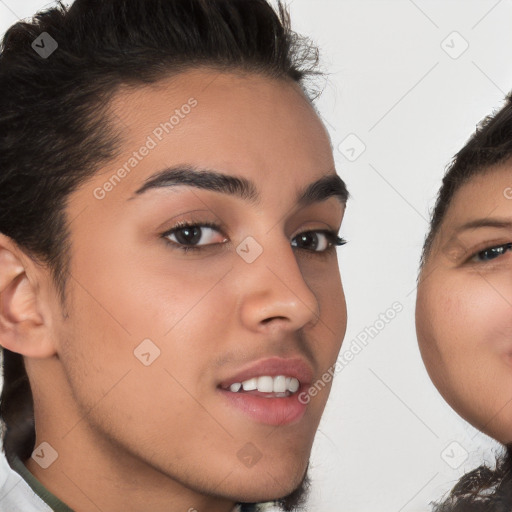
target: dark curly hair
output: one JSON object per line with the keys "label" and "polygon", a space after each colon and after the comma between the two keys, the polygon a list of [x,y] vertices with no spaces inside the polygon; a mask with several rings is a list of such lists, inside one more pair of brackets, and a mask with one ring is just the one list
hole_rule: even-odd
{"label": "dark curly hair", "polygon": [[442,502],[434,504],[432,512],[510,512],[512,508],[512,450],[510,445],[497,460],[495,468],[483,465],[473,470],[462,477],[454,487],[447,498]]}
{"label": "dark curly hair", "polygon": [[[110,101],[121,86],[143,86],[190,69],[203,67],[225,71],[245,71],[297,82],[312,102],[315,96],[312,78],[317,77],[318,51],[311,41],[291,31],[288,12],[278,0],[276,10],[265,0],[77,0],[68,8],[60,1],[53,7],[38,13],[30,20],[18,22],[6,31],[0,47],[0,231],[9,237],[36,260],[48,266],[65,310],[69,230],[65,209],[68,196],[117,154],[121,141],[108,110]],[[0,416],[3,423],[3,447],[8,460],[29,458],[34,448],[35,432],[32,395],[22,356],[3,348],[1,356],[4,382],[0,400]],[[34,42],[44,32],[57,41],[58,49],[50,55],[42,56],[35,51]],[[292,495],[280,504],[286,511],[297,503]]]}

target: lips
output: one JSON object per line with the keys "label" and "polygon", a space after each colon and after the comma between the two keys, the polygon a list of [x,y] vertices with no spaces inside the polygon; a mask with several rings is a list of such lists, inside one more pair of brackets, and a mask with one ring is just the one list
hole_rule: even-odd
{"label": "lips", "polygon": [[219,385],[222,389],[229,389],[232,384],[242,383],[251,379],[257,379],[263,376],[277,377],[280,376],[297,379],[301,385],[308,385],[311,383],[313,372],[310,365],[304,360],[300,358],[286,359],[276,357],[258,361],[243,369],[233,375],[222,381]]}
{"label": "lips", "polygon": [[[283,426],[298,423],[305,414],[307,405],[298,400],[299,394],[310,386],[313,374],[311,367],[305,360],[299,358],[285,359],[275,357],[258,361],[250,365],[219,383],[218,389],[228,405],[236,410],[244,416],[254,422],[275,426]],[[271,393],[269,380],[281,387],[276,391],[274,386]],[[282,393],[283,378],[286,390]],[[260,385],[266,391],[260,391]]]}

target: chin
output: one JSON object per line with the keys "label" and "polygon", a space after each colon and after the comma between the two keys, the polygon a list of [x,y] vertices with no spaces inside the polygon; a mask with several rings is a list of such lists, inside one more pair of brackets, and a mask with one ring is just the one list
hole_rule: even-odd
{"label": "chin", "polygon": [[[481,402],[478,403],[474,402],[470,410],[466,407],[461,407],[459,403],[450,404],[457,414],[479,431],[505,445],[512,442],[512,402],[508,403],[502,410],[497,413],[495,409],[489,409],[488,404]],[[506,403],[511,398],[501,397],[499,403]],[[480,406],[478,409],[474,406]]]}
{"label": "chin", "polygon": [[509,445],[512,441],[512,421],[509,417],[510,415],[508,412],[506,421],[501,420],[499,423],[495,423],[483,424],[483,419],[480,425],[474,425],[474,426],[488,436],[505,445]]}
{"label": "chin", "polygon": [[267,468],[259,468],[257,473],[251,474],[243,480],[238,480],[236,487],[232,491],[236,495],[235,500],[245,503],[256,503],[283,500],[291,503],[295,505],[300,503],[306,498],[307,490],[309,486],[309,480],[307,476],[307,463],[303,472],[297,473],[297,466],[290,470],[282,469],[277,472],[275,467]]}

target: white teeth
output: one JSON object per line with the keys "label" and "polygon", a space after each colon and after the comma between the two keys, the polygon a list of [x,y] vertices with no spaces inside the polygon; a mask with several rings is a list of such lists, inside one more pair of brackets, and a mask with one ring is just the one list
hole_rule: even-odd
{"label": "white teeth", "polygon": [[300,385],[299,381],[295,378],[281,375],[276,377],[268,376],[261,376],[252,378],[240,383],[232,383],[229,388],[231,392],[238,392],[243,389],[243,391],[249,391],[256,390],[263,393],[273,393],[282,394],[282,396],[286,396],[286,392],[294,393],[299,389]]}
{"label": "white teeth", "polygon": [[257,388],[259,392],[272,393],[274,390],[274,380],[272,377],[268,376],[260,376],[258,379],[257,384]]}
{"label": "white teeth", "polygon": [[278,376],[273,378],[273,392],[278,393],[282,393],[286,392],[287,388],[286,381],[286,377],[284,376]]}
{"label": "white teeth", "polygon": [[242,384],[244,391],[249,391],[258,389],[257,388],[257,378],[252,378],[243,382]]}
{"label": "white teeth", "polygon": [[289,385],[288,383],[288,388],[290,392],[294,393],[298,390],[300,385],[299,381],[295,378],[291,378]]}

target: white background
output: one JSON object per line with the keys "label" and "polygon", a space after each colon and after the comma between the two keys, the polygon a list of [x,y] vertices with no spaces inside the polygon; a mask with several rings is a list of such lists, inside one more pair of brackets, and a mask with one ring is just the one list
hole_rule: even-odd
{"label": "white background", "polygon": [[[313,489],[308,510],[319,512],[415,512],[429,510],[429,502],[440,498],[463,473],[489,459],[496,445],[456,416],[430,383],[417,348],[414,326],[415,283],[420,252],[430,211],[446,165],[469,136],[480,119],[499,106],[512,85],[512,1],[492,0],[288,0],[294,29],[311,37],[322,49],[323,68],[330,73],[318,106],[332,136],[338,170],[352,194],[342,234],[350,243],[338,251],[349,311],[349,324],[343,350],[349,350],[354,339],[397,301],[405,308],[369,342],[336,377],[331,397],[315,442],[312,460]],[[48,3],[35,0],[0,0],[0,33],[19,18],[28,17]],[[361,140],[358,147],[352,138],[342,143],[351,132]],[[353,161],[363,143],[366,149]]]}

